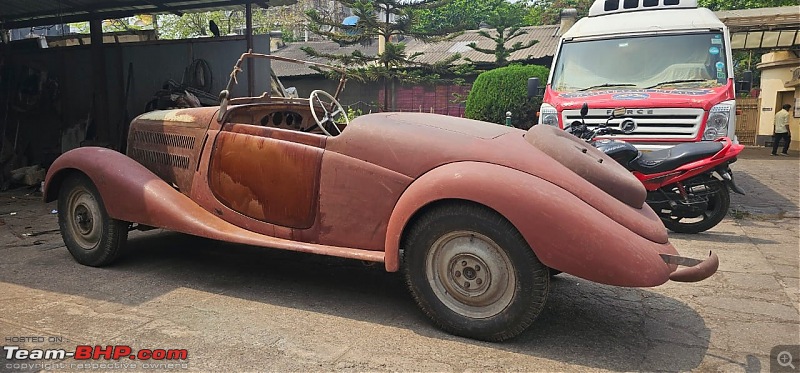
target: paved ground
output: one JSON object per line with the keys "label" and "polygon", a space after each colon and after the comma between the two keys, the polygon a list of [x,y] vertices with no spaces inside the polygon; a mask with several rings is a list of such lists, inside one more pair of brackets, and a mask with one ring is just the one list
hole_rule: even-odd
{"label": "paved ground", "polygon": [[[53,204],[41,204],[36,196],[17,191],[0,195],[0,337],[3,345],[74,350],[78,344],[130,345],[136,348],[188,348],[189,360],[171,370],[224,371],[649,371],[770,371],[770,349],[777,345],[800,344],[800,316],[798,312],[800,171],[799,157],[769,157],[767,149],[748,149],[732,168],[747,197],[733,196],[734,213],[711,231],[696,235],[671,234],[671,240],[684,255],[700,257],[713,249],[722,259],[719,273],[698,284],[667,284],[653,289],[632,289],[598,285],[565,274],[555,278],[546,308],[532,328],[517,339],[505,343],[491,344],[450,336],[431,326],[416,308],[398,276],[358,262],[225,244],[173,233],[156,231],[132,234],[128,251],[115,266],[100,269],[80,266],[72,260],[59,237]],[[0,350],[0,371],[34,370],[11,364]],[[47,368],[66,371],[86,371],[71,360]],[[121,361],[130,369],[154,371],[138,361]],[[18,342],[17,337],[44,337],[44,341]],[[800,356],[794,355],[794,367],[800,366]]]}

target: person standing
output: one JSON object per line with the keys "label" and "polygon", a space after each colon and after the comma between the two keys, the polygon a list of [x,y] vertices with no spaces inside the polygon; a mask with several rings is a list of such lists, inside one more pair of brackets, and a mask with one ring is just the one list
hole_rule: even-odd
{"label": "person standing", "polygon": [[784,104],[781,110],[776,113],[774,122],[773,146],[771,155],[776,157],[779,143],[783,138],[784,144],[781,155],[786,156],[787,154],[791,139],[788,123],[789,119],[789,111],[792,105]]}

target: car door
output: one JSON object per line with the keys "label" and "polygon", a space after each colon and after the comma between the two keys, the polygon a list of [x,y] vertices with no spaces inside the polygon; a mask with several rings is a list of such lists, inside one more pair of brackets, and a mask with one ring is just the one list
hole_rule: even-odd
{"label": "car door", "polygon": [[326,138],[315,134],[244,124],[230,123],[223,126],[216,138],[209,166],[209,187],[217,199],[225,206],[247,217],[275,225],[296,229],[307,229],[314,224],[317,212],[321,164]]}

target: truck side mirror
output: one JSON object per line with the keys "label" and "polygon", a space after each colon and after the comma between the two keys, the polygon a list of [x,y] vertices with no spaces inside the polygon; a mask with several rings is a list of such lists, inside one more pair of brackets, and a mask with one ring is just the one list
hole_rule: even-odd
{"label": "truck side mirror", "polygon": [[528,79],[527,84],[527,95],[529,99],[535,97],[539,96],[539,89],[540,81],[538,77],[533,77]]}
{"label": "truck side mirror", "polygon": [[584,118],[588,113],[589,108],[587,103],[584,102],[580,110],[581,119],[582,118]]}

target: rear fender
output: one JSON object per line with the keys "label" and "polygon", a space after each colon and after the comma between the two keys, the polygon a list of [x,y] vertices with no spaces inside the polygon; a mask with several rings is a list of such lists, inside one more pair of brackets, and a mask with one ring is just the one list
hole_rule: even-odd
{"label": "rear fender", "polygon": [[[417,212],[433,202],[451,199],[471,201],[491,208],[509,220],[520,232],[542,263],[552,268],[596,282],[621,286],[655,286],[666,282],[676,266],[666,264],[658,254],[678,254],[669,243],[658,244],[642,237],[616,222],[564,189],[540,178],[507,167],[475,162],[458,162],[439,167],[422,176],[409,186],[399,200],[390,218],[387,229],[385,264],[387,271],[399,271],[399,250],[404,230]],[[652,211],[645,205],[642,210],[625,206],[626,214],[651,215]],[[613,199],[609,194],[604,196]]]}

